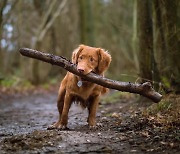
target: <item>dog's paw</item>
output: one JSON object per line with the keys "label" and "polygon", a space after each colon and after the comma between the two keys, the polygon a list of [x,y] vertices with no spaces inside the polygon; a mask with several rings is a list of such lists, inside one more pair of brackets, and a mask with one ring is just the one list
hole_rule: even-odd
{"label": "dog's paw", "polygon": [[93,125],[89,126],[89,129],[92,130],[96,130],[97,128],[97,126],[96,125]]}
{"label": "dog's paw", "polygon": [[89,125],[89,129],[92,130],[96,130],[102,127],[103,125],[100,123],[95,124],[97,125]]}
{"label": "dog's paw", "polygon": [[99,128],[103,127],[103,124],[102,123],[98,123],[95,125]]}
{"label": "dog's paw", "polygon": [[56,128],[55,124],[53,124],[49,126],[48,125],[47,130],[49,130],[56,129],[57,127]]}
{"label": "dog's paw", "polygon": [[61,123],[61,122],[57,122],[53,124],[48,127],[47,130],[57,129],[60,130],[68,130],[67,126]]}
{"label": "dog's paw", "polygon": [[57,129],[60,130],[69,130],[69,128],[65,125],[61,124],[57,126]]}

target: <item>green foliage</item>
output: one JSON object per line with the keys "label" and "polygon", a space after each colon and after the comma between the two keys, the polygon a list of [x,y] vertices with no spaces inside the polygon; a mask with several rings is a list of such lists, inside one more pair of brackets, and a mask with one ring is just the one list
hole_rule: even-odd
{"label": "green foliage", "polygon": [[120,74],[116,74],[108,72],[106,74],[107,77],[113,80],[116,80],[126,82],[135,82],[137,80],[138,76],[135,75],[135,73],[124,72],[118,73]]}
{"label": "green foliage", "polygon": [[59,83],[59,80],[56,78],[52,78],[49,80],[49,84],[55,84]]}
{"label": "green foliage", "polygon": [[49,89],[49,86],[51,86],[47,83],[46,83],[42,85],[43,89]]}
{"label": "green foliage", "polygon": [[14,79],[5,79],[1,81],[0,84],[1,86],[6,87],[12,87],[14,85],[15,81]]}
{"label": "green foliage", "polygon": [[46,89],[47,90],[53,85],[59,84],[59,80],[56,78],[49,78],[47,82],[46,82],[41,85],[43,89]]}
{"label": "green foliage", "polygon": [[180,131],[178,129],[177,131],[179,135],[178,135],[174,138],[178,141],[180,141]]}
{"label": "green foliage", "polygon": [[11,77],[7,77],[7,78],[2,80],[0,83],[1,86],[7,88],[16,88],[20,87],[31,88],[32,87],[32,83],[31,85],[30,81],[21,79],[22,78],[18,78],[17,76],[13,76]]}
{"label": "green foliage", "polygon": [[54,85],[59,85],[59,80],[56,79],[58,78],[51,78],[46,82],[39,85],[38,86],[38,87],[33,85],[29,80],[26,80],[22,78],[20,78],[16,75],[12,76],[11,76],[4,78],[2,79],[4,80],[0,80],[0,90],[4,90],[3,91],[8,93],[8,92],[12,93],[16,92],[20,92],[21,93],[34,90],[38,88],[42,89],[43,90],[49,90],[53,88],[53,87],[57,87]]}
{"label": "green foliage", "polygon": [[102,98],[102,102],[105,104],[110,103],[115,103],[119,101],[121,100],[119,99],[123,99],[126,98],[124,99],[132,98],[132,94],[125,92],[116,91],[116,92],[111,93],[108,95],[107,95]]}
{"label": "green foliage", "polygon": [[106,103],[115,103],[116,102],[121,98],[122,94],[121,92],[114,92],[113,94],[106,96],[102,98],[102,101]]}
{"label": "green foliage", "polygon": [[169,95],[164,96],[164,98],[160,103],[151,105],[150,107],[143,112],[144,116],[148,119],[150,123],[154,125],[154,126],[159,128],[164,131],[176,131],[173,133],[177,135],[173,137],[175,138],[174,139],[179,141],[180,139],[179,133],[180,115],[180,95],[169,94]]}
{"label": "green foliage", "polygon": [[162,77],[162,81],[165,86],[165,87],[170,88],[170,82],[168,78],[164,76]]}
{"label": "green foliage", "polygon": [[163,100],[157,104],[155,104],[149,107],[147,110],[149,114],[157,114],[159,112],[166,112],[171,109],[172,103],[171,101]]}

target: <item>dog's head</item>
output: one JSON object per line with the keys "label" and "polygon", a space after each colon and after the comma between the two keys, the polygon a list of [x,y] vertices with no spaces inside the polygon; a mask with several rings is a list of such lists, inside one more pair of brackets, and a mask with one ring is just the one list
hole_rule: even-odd
{"label": "dog's head", "polygon": [[73,52],[72,57],[72,62],[75,64],[77,64],[77,67],[78,71],[84,74],[87,74],[93,71],[94,72],[98,74],[102,74],[107,70],[109,66],[111,61],[111,57],[109,53],[107,53],[104,49],[91,47],[83,45],[80,45],[79,48],[78,48]]}

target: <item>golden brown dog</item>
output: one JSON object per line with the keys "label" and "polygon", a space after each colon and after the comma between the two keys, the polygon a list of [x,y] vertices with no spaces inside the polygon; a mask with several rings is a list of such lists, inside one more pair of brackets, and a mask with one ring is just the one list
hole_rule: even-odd
{"label": "golden brown dog", "polygon": [[[68,114],[71,104],[76,101],[80,102],[82,107],[87,107],[89,113],[87,121],[89,125],[90,128],[93,128],[96,124],[95,119],[96,115],[96,111],[98,107],[99,101],[101,94],[105,93],[107,89],[101,86],[90,82],[84,81],[79,77],[69,72],[68,71],[66,75],[64,78],[61,83],[58,94],[58,98],[57,105],[59,112],[59,119],[56,123],[49,127],[49,129],[57,128],[60,129],[65,129],[67,128],[68,118]],[[72,54],[72,63],[77,64],[77,68],[80,73],[87,74],[91,72],[95,72],[95,73],[100,75],[104,75],[104,73],[108,68],[110,64],[111,60],[111,56],[104,50],[100,48],[96,48],[83,45],[80,45],[79,48],[75,49]]]}

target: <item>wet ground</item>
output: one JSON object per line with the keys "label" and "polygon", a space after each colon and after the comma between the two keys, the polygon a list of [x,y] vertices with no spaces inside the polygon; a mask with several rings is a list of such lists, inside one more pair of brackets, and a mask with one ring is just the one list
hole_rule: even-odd
{"label": "wet ground", "polygon": [[70,130],[63,131],[53,130],[47,130],[48,126],[57,120],[58,114],[56,107],[56,100],[57,94],[54,92],[48,92],[44,93],[39,93],[16,97],[8,97],[0,100],[0,154],[7,153],[23,153],[21,154],[30,153],[125,153],[156,153],[178,153],[180,149],[178,145],[179,141],[172,144],[166,140],[163,140],[160,135],[154,134],[148,121],[142,118],[135,118],[131,116],[138,113],[137,108],[131,108],[134,102],[134,98],[123,99],[116,103],[110,104],[101,104],[97,116],[98,127],[94,130],[89,130],[86,120],[87,118],[87,111],[82,109],[77,105],[73,104],[69,113],[69,122],[68,126]]}

